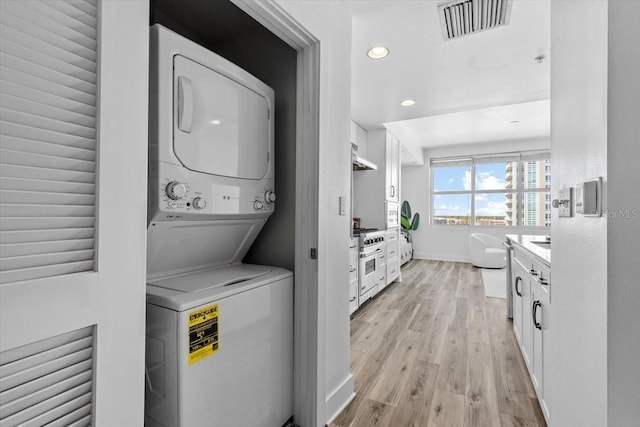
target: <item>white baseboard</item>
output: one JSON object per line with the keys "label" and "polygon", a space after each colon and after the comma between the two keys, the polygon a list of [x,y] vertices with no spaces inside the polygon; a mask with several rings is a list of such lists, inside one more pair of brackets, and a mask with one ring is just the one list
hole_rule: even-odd
{"label": "white baseboard", "polygon": [[328,418],[326,422],[327,425],[331,423],[342,411],[355,397],[353,377],[350,373],[349,375],[342,384],[338,387],[327,397],[325,406],[326,414],[331,414]]}
{"label": "white baseboard", "polygon": [[414,252],[413,257],[417,259],[430,260],[440,261],[463,262],[469,263],[470,261],[469,256],[449,255],[426,253],[420,253]]}

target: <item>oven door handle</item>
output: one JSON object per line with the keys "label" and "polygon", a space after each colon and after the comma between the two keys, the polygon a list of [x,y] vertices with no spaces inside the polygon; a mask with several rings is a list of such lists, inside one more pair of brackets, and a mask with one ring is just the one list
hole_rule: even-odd
{"label": "oven door handle", "polygon": [[377,249],[376,251],[369,253],[360,254],[360,258],[365,258],[370,257],[383,251],[382,249]]}

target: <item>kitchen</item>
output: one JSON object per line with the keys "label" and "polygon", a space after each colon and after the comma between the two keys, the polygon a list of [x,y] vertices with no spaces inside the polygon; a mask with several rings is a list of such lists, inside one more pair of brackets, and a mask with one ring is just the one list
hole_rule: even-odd
{"label": "kitchen", "polygon": [[[594,219],[577,214],[563,221],[552,217],[554,306],[562,307],[555,322],[564,326],[551,336],[552,349],[562,356],[553,366],[556,403],[551,403],[552,425],[627,425],[626,421],[636,419],[635,397],[638,371],[629,355],[637,354],[637,271],[637,219],[621,215],[638,207],[637,182],[627,173],[636,167],[637,103],[637,64],[633,62],[637,30],[632,23],[638,8],[629,2],[554,2],[551,6],[551,156],[554,162],[553,198],[559,198],[559,190],[599,176],[605,178],[607,215]],[[62,282],[56,293],[41,287],[46,280],[34,281],[21,293],[13,286],[2,285],[2,351],[89,324],[102,325],[104,333],[99,335],[97,422],[106,425],[140,425],[144,397],[139,378],[144,370],[144,320],[146,171],[146,140],[149,3],[103,1],[101,7],[103,49],[99,52],[103,69],[100,136],[111,148],[101,153],[100,198],[110,203],[100,203],[100,245],[102,289],[97,274],[90,273],[89,287],[82,288],[79,276]],[[296,202],[295,269],[301,285],[297,327],[307,328],[310,344],[304,348],[312,357],[297,358],[299,381],[309,386],[293,412],[305,414],[303,425],[324,425],[350,397],[348,299],[349,267],[348,237],[353,218],[341,214],[341,197],[347,199],[352,162],[349,144],[351,15],[341,2],[237,2],[239,6],[298,51],[298,96],[308,104],[298,106],[298,137],[306,141],[297,150],[300,188]],[[423,216],[422,231],[431,232],[441,247],[466,241],[461,230],[433,230],[425,220],[432,209],[417,205],[418,196],[402,193]],[[419,168],[402,176],[423,176]],[[23,315],[28,307],[41,317]]]}

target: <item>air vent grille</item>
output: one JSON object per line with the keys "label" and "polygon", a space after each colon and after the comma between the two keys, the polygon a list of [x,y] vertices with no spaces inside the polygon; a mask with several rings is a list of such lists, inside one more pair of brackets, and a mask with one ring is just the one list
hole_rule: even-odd
{"label": "air vent grille", "polygon": [[512,0],[455,0],[438,6],[444,40],[449,40],[501,26],[507,25],[509,21],[512,3]]}

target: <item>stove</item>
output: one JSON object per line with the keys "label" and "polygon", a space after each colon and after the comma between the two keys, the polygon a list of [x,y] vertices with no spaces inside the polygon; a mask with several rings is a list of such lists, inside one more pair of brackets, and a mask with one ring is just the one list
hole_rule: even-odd
{"label": "stove", "polygon": [[379,229],[375,228],[353,228],[353,236],[359,236],[362,234],[374,232],[379,231]]}
{"label": "stove", "polygon": [[359,252],[359,295],[360,304],[376,295],[386,284],[385,231],[377,231],[361,232],[359,235]]}

